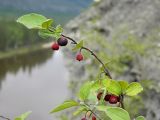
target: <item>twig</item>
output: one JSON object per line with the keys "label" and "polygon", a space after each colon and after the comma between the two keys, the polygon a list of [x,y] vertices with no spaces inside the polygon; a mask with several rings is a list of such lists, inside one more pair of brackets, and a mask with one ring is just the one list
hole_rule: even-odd
{"label": "twig", "polygon": [[124,99],[124,95],[121,95],[120,98],[120,107],[124,109],[125,109],[124,106],[124,102],[123,104]]}
{"label": "twig", "polygon": [[99,116],[91,109],[89,105],[85,104],[84,104],[89,110],[87,111],[89,111],[94,115],[100,120],[104,120],[99,117],[101,116]]}
{"label": "twig", "polygon": [[0,118],[7,119],[5,120],[10,120],[12,119],[2,116],[0,116]]}
{"label": "twig", "polygon": [[104,71],[109,78],[112,79],[111,75],[109,71],[106,67],[105,65],[99,57],[91,50],[85,47],[82,47],[82,49],[84,49],[90,52],[92,56],[93,55],[103,67]]}
{"label": "twig", "polygon": [[[111,75],[109,71],[106,67],[104,63],[102,61],[93,51],[88,48],[83,46],[84,47],[80,48],[86,50],[91,53],[91,55],[95,57],[97,60],[102,66],[106,75],[111,79],[112,79]],[[62,36],[72,41],[73,44],[77,44],[77,42],[73,39],[69,37],[62,34]]]}
{"label": "twig", "polygon": [[72,41],[72,43],[77,44],[78,44],[75,40],[70,37],[66,36],[62,34],[62,36]]}

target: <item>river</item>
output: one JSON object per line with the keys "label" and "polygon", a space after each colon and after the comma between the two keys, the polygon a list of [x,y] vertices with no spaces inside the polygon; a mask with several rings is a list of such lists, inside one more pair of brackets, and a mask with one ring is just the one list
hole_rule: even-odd
{"label": "river", "polygon": [[66,99],[69,94],[69,90],[68,90],[67,86],[69,82],[68,71],[66,67],[65,66],[62,52],[60,51],[54,53],[50,50],[46,50],[44,51],[40,51],[29,54],[18,56],[8,59],[0,60],[0,114],[4,116],[8,117],[12,119],[16,116],[27,111],[32,111],[32,113],[29,118],[28,120],[53,120],[55,119],[55,115],[50,115],[49,113],[52,108],[61,103]]}

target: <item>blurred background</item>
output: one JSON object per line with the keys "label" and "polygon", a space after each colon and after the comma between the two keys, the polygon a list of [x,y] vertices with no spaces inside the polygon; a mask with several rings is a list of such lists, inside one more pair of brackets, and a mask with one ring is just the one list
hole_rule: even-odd
{"label": "blurred background", "polygon": [[64,26],[67,22],[80,14],[84,10],[88,8],[91,4],[92,0],[84,1],[86,0],[44,0],[1,0],[0,3],[0,67],[0,114],[13,119],[16,116],[27,111],[34,111],[30,118],[31,119],[43,120],[45,119],[52,120],[56,117],[49,115],[50,110],[54,107],[62,102],[69,97],[69,92],[68,86],[69,82],[68,71],[65,65],[65,59],[64,59],[61,51],[54,54],[53,52],[47,44],[54,40],[48,40],[40,38],[36,30],[29,30],[20,24],[16,23],[16,19],[21,15],[33,12],[41,14],[49,18],[53,18],[56,24],[60,24]]}
{"label": "blurred background", "polygon": [[48,39],[48,40],[38,37],[36,30],[28,30],[23,26],[15,22],[18,17],[24,14],[33,12],[42,14],[55,20],[55,24],[60,24],[65,28],[63,33],[77,40],[84,39],[86,46],[94,50],[97,54],[105,63],[109,62],[108,67],[111,72],[114,79],[141,82],[144,88],[144,92],[137,97],[131,99],[127,98],[125,100],[125,106],[132,116],[144,115],[149,120],[160,120],[160,38],[160,0],[76,0],[13,0],[1,0],[0,3],[0,115],[2,115],[13,119],[16,116],[27,111],[34,111],[29,118],[29,120],[37,119],[38,120],[53,120],[57,119],[66,120],[75,120],[80,118],[73,117],[71,113],[74,109],[66,111],[53,115],[49,115],[50,110],[67,99],[71,98],[76,99],[76,94],[81,84],[87,80],[94,80],[97,76],[99,65],[90,55],[84,52],[85,60],[80,63],[75,60],[75,54],[77,53],[71,51],[72,46],[68,45],[68,46],[55,53],[49,49],[50,44],[53,40]]}

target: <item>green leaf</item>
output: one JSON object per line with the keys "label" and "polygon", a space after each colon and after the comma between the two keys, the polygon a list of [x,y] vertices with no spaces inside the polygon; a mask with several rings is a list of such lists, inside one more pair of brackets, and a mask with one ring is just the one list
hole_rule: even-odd
{"label": "green leaf", "polygon": [[101,111],[104,111],[107,115],[109,117],[113,120],[130,120],[130,118],[129,113],[125,110],[119,107],[112,107],[102,106],[98,106],[97,109]]}
{"label": "green leaf", "polygon": [[118,81],[119,85],[120,84],[122,92],[124,93],[129,85],[129,83],[125,81]]}
{"label": "green leaf", "polygon": [[18,22],[22,24],[28,28],[31,29],[42,29],[42,22],[43,24],[46,20],[47,22],[47,18],[41,15],[33,13],[32,13],[30,14],[29,14],[22,16],[17,19],[17,23]]}
{"label": "green leaf", "polygon": [[48,31],[50,30],[45,29],[41,29],[40,31],[39,29],[38,35],[43,38],[47,38],[54,37],[53,32]]}
{"label": "green leaf", "polygon": [[98,91],[101,87],[102,89],[103,84],[102,86],[102,81],[98,80],[97,81],[93,81],[92,84],[91,89],[95,91]]}
{"label": "green leaf", "polygon": [[76,44],[76,45],[72,50],[74,51],[80,49],[82,47],[83,47],[84,42],[83,41],[82,39],[80,42]]}
{"label": "green leaf", "polygon": [[87,111],[87,108],[83,106],[79,108],[72,114],[75,116],[79,115],[80,114],[85,111]]}
{"label": "green leaf", "polygon": [[101,80],[102,83],[101,83],[105,88],[107,84],[109,84],[110,81],[111,80],[106,78]]}
{"label": "green leaf", "polygon": [[57,39],[59,39],[63,31],[63,29],[59,24],[55,29],[51,31],[47,29],[40,29],[38,35],[39,33],[39,37],[40,36],[43,38],[53,37]]}
{"label": "green leaf", "polygon": [[59,25],[54,29],[53,36],[57,39],[59,39],[60,38],[63,31],[63,27],[62,29],[61,25]]}
{"label": "green leaf", "polygon": [[134,96],[141,92],[142,90],[143,92],[143,88],[140,83],[136,82],[132,82],[126,89],[125,94],[129,96]]}
{"label": "green leaf", "polygon": [[119,95],[122,93],[121,87],[119,83],[117,82],[119,81],[113,80],[107,80],[106,87],[106,88],[108,91],[108,92],[118,96]]}
{"label": "green leaf", "polygon": [[138,116],[135,120],[144,120],[146,119],[142,116]]}
{"label": "green leaf", "polygon": [[92,86],[92,83],[90,82],[88,82],[83,85],[82,86],[80,89],[80,90],[78,94],[78,95],[81,101],[82,100],[83,101],[87,99],[90,93],[90,90]]}
{"label": "green leaf", "polygon": [[50,113],[53,113],[58,112],[65,109],[75,106],[78,106],[79,104],[79,103],[73,100],[69,100],[67,101],[66,101],[62,104],[53,109]]}
{"label": "green leaf", "polygon": [[117,107],[111,107],[106,109],[108,110],[106,112],[109,117],[113,120],[130,120],[130,117],[127,111],[121,108]]}
{"label": "green leaf", "polygon": [[25,113],[24,113],[19,116],[14,119],[16,120],[26,120],[26,118],[33,112],[29,111]]}
{"label": "green leaf", "polygon": [[42,23],[42,28],[47,29],[52,25],[53,21],[52,19],[47,19],[46,21]]}

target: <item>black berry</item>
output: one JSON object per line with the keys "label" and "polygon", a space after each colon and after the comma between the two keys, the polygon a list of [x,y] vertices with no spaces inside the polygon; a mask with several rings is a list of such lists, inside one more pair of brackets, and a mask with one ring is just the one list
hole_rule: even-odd
{"label": "black berry", "polygon": [[109,100],[111,96],[110,94],[107,94],[104,99],[105,101],[109,101]]}
{"label": "black berry", "polygon": [[57,41],[60,46],[66,46],[68,44],[68,40],[64,37],[60,37]]}

